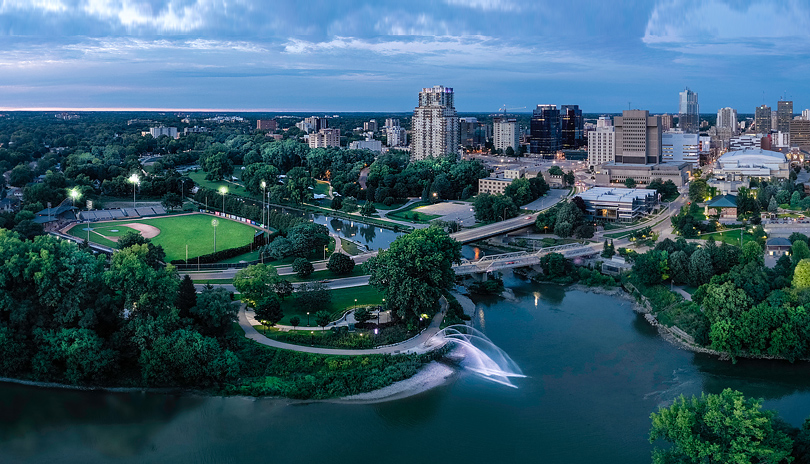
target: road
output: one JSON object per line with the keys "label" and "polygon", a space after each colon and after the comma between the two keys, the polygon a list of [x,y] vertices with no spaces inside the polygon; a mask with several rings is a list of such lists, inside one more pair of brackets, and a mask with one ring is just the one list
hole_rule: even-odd
{"label": "road", "polygon": [[246,337],[263,345],[283,349],[318,354],[332,355],[355,356],[382,354],[401,354],[411,352],[424,352],[427,348],[427,342],[439,332],[441,323],[447,306],[446,300],[443,296],[441,300],[442,309],[433,318],[429,326],[415,337],[398,344],[371,349],[335,349],[306,346],[285,343],[267,338],[256,330],[251,323],[246,312],[245,306],[241,305],[239,313],[239,324],[244,331]]}
{"label": "road", "polygon": [[[322,282],[325,282],[325,287],[330,290],[364,286],[368,285],[370,276],[365,275],[363,276],[357,276],[339,279],[328,280]],[[211,284],[215,287],[220,287],[232,292],[236,292],[235,287],[231,284]],[[195,284],[195,287],[198,292],[202,290],[205,286],[205,284]],[[306,282],[300,282],[298,283],[293,283],[293,287],[296,289]]]}

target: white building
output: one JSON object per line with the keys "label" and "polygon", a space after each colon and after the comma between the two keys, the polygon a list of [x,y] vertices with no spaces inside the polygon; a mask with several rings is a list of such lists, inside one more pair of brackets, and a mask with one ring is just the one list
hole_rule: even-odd
{"label": "white building", "polygon": [[699,165],[699,135],[696,133],[686,133],[682,130],[676,129],[672,129],[662,134],[662,157],[664,162],[687,162],[694,166]]}
{"label": "white building", "polygon": [[508,179],[517,179],[525,177],[526,171],[525,167],[516,167],[518,168],[506,169],[504,172],[504,177]]}
{"label": "white building", "polygon": [[[588,166],[596,166],[615,161],[615,132],[614,127],[607,125],[600,126],[598,121],[596,130],[588,132]],[[603,120],[600,117],[600,122]]]}
{"label": "white building", "polygon": [[510,185],[513,180],[512,178],[495,178],[491,177],[489,178],[485,178],[479,179],[479,193],[500,194],[504,194],[506,187]]}
{"label": "white building", "polygon": [[395,118],[386,118],[384,127],[387,128],[395,128],[393,127],[399,128],[400,126],[400,120]]}
{"label": "white building", "polygon": [[435,86],[431,88],[423,88],[419,95],[419,105],[415,108],[412,123],[413,140],[411,146],[412,159],[418,160],[430,157],[437,157],[447,154],[459,154],[459,121],[454,105],[454,94],[453,89],[442,86]]}
{"label": "white building", "polygon": [[603,187],[595,187],[583,192],[578,195],[584,202],[587,214],[594,220],[627,222],[635,220],[653,211],[654,207],[658,204],[655,190],[645,189],[634,189]]}
{"label": "white building", "polygon": [[405,129],[398,126],[394,126],[386,128],[385,133],[386,131],[387,145],[390,147],[401,147],[407,145],[407,133]]}
{"label": "white building", "polygon": [[738,120],[737,113],[736,109],[726,107],[719,110],[717,114],[717,119],[716,126],[719,129],[726,129],[731,130],[732,135],[736,134],[738,126]]}
{"label": "white building", "polygon": [[782,148],[790,148],[790,136],[789,132],[781,132],[781,131],[771,135],[772,139],[772,146]]}
{"label": "white building", "polygon": [[612,120],[609,116],[600,116],[597,121],[596,126],[597,130],[599,128],[613,127]]}
{"label": "white building", "polygon": [[493,122],[494,128],[494,138],[493,145],[496,150],[501,150],[505,152],[509,146],[516,152],[519,150],[519,133],[516,118],[496,117]]}
{"label": "white building", "polygon": [[785,180],[789,175],[789,165],[785,154],[778,152],[756,148],[746,148],[746,149],[730,151],[721,156],[717,162],[717,166],[713,172],[715,178],[722,180],[739,180],[752,177],[763,178],[775,177]]}
{"label": "white building", "polygon": [[340,147],[340,129],[322,129],[315,133],[309,135],[309,147],[313,148]]}
{"label": "white building", "polygon": [[157,138],[161,136],[168,136],[176,139],[179,137],[177,127],[172,127],[160,126],[156,127],[150,128],[150,133],[152,137]]}
{"label": "white building", "polygon": [[378,153],[382,151],[382,141],[376,140],[368,136],[365,141],[354,141],[350,143],[350,149],[366,149]]}
{"label": "white building", "polygon": [[308,133],[313,131],[314,129],[313,125],[309,123],[304,120],[301,121],[295,124],[295,127],[299,129],[300,131]]}

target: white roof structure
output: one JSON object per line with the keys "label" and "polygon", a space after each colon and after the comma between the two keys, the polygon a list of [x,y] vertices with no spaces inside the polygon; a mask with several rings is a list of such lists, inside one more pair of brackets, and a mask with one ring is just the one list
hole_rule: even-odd
{"label": "white roof structure", "polygon": [[655,195],[655,190],[645,189],[611,188],[612,187],[594,187],[577,195],[587,201],[613,202],[620,203],[631,203],[635,200],[644,200],[651,195]]}
{"label": "white roof structure", "polygon": [[744,149],[730,151],[721,156],[718,161],[718,165],[723,172],[737,175],[755,177],[768,177],[772,176],[781,177],[787,177],[788,161],[786,155],[782,153],[758,148],[744,148]]}

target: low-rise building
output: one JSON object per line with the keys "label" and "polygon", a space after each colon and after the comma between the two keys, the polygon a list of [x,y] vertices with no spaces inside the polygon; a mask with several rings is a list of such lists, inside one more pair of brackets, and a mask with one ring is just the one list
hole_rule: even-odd
{"label": "low-rise building", "polygon": [[658,203],[655,190],[645,189],[636,189],[616,188],[594,187],[578,195],[584,202],[586,209],[586,213],[591,219],[614,222],[631,222],[652,212]]}
{"label": "low-rise building", "polygon": [[688,180],[691,171],[690,164],[685,162],[674,162],[651,165],[608,163],[595,168],[595,181],[597,185],[606,187],[615,184],[623,184],[628,178],[632,178],[637,184],[649,184],[652,180],[660,178],[664,181],[671,180],[679,187],[685,185]]}
{"label": "low-rise building", "polygon": [[792,244],[789,239],[782,237],[774,237],[768,239],[766,243],[766,254],[771,256],[780,257],[785,254],[790,254]]}
{"label": "low-rise building", "polygon": [[737,197],[729,194],[725,194],[716,197],[707,202],[704,209],[704,214],[708,217],[719,213],[719,218],[722,220],[737,220]]}
{"label": "low-rise building", "polygon": [[361,141],[354,141],[350,143],[350,149],[366,149],[378,153],[382,151],[382,142],[378,140],[368,139]]}
{"label": "low-rise building", "polygon": [[153,138],[158,138],[165,135],[176,139],[179,137],[177,128],[175,127],[157,126],[159,127],[152,127],[149,131]]}
{"label": "low-rise building", "polygon": [[500,194],[504,194],[506,187],[510,185],[513,179],[511,178],[501,178],[489,177],[485,178],[479,179],[479,193]]}
{"label": "low-rise building", "polygon": [[519,168],[507,169],[504,172],[504,177],[510,179],[515,179],[524,178],[526,171],[525,167],[517,167]]}

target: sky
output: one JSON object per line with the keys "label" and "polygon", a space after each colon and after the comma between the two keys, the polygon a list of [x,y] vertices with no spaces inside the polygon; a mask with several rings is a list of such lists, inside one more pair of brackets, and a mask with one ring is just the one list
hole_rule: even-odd
{"label": "sky", "polygon": [[145,108],[331,112],[346,111],[406,112],[414,109],[420,88],[441,85],[454,88],[458,112],[494,112],[504,105],[516,112],[529,111],[537,104],[579,104],[585,113],[618,112],[629,107],[659,112],[677,112],[678,92],[687,87],[698,93],[701,113],[712,113],[727,105],[749,114],[761,103],[774,107],[781,96],[794,101],[794,111],[810,107],[810,1],[803,0],[409,0],[305,0],[0,0],[0,109],[56,108],[91,109]]}

